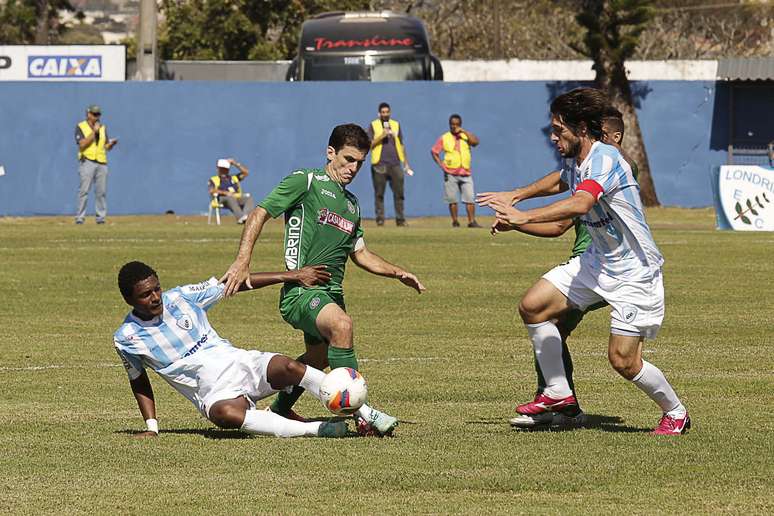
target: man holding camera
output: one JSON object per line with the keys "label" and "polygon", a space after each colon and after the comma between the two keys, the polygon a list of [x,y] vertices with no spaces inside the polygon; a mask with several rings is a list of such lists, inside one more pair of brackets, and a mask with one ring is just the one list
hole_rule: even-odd
{"label": "man holding camera", "polygon": [[406,226],[404,211],[404,170],[410,177],[414,173],[409,167],[403,143],[404,139],[402,129],[398,121],[391,119],[391,110],[389,104],[382,102],[378,109],[379,117],[372,121],[368,129],[368,135],[371,139],[371,163],[372,177],[375,193],[375,208],[377,225],[382,226],[384,222],[384,196],[387,183],[390,183],[394,198],[395,214],[397,226]]}
{"label": "man holding camera", "polygon": [[95,186],[95,208],[97,224],[104,224],[107,210],[106,204],[107,166],[107,154],[117,143],[118,139],[108,139],[106,127],[101,123],[101,108],[95,104],[87,107],[86,118],[77,125],[75,131],[75,139],[78,146],[79,174],[80,178],[75,224],[84,224],[89,190],[93,183]]}

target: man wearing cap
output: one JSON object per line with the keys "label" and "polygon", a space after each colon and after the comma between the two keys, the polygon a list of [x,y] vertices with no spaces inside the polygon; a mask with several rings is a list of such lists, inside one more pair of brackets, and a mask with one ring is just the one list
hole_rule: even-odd
{"label": "man wearing cap", "polygon": [[[218,201],[220,202],[233,213],[238,224],[244,224],[249,214],[254,208],[254,201],[250,194],[243,192],[240,183],[248,176],[249,172],[247,168],[232,158],[226,159],[219,159],[216,164],[217,170],[217,174],[211,177],[208,184],[210,196],[217,196]],[[232,165],[238,169],[239,173],[235,175],[230,175],[229,172]]]}
{"label": "man wearing cap", "polygon": [[106,127],[100,122],[101,112],[100,106],[92,105],[87,108],[86,118],[77,125],[75,131],[75,139],[78,146],[79,173],[80,179],[77,203],[76,224],[84,224],[89,190],[94,183],[95,191],[95,208],[97,224],[104,224],[107,210],[106,201],[107,173],[107,151],[111,150],[117,143],[118,139],[108,139]]}

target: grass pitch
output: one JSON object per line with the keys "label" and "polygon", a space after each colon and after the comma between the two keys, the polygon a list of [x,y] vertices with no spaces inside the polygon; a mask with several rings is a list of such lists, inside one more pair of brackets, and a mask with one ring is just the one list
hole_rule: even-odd
{"label": "grass pitch", "polygon": [[[656,438],[647,434],[660,417],[656,405],[611,369],[606,360],[607,310],[590,314],[571,338],[579,397],[590,418],[590,428],[559,432],[514,432],[507,424],[516,403],[531,398],[534,388],[531,348],[514,309],[521,294],[548,269],[568,257],[571,239],[541,240],[515,234],[490,237],[485,230],[452,229],[446,218],[411,220],[408,228],[365,226],[370,249],[418,274],[429,290],[420,297],[395,281],[369,275],[350,264],[345,285],[347,306],[355,321],[356,345],[373,403],[403,420],[394,438],[305,439],[281,440],[218,430],[152,372],[162,435],[153,441],[130,438],[143,424],[110,338],[128,309],[116,288],[117,268],[136,258],[155,266],[165,288],[220,275],[232,261],[241,230],[237,225],[207,226],[202,217],[112,217],[106,226],[73,226],[71,218],[0,219],[0,329],[0,512],[27,513],[361,513],[770,513],[774,512],[773,321],[774,234],[715,232],[711,210],[656,209],[647,214],[664,257],[667,317],[658,339],[645,344],[646,357],[665,371],[695,419],[693,431],[681,438]],[[213,327],[237,346],[299,355],[302,336],[283,322],[277,311],[278,288],[238,295],[210,311]],[[282,267],[281,222],[272,222],[255,247],[253,270],[276,270]],[[324,409],[307,394],[297,406],[302,415],[325,416]]]}

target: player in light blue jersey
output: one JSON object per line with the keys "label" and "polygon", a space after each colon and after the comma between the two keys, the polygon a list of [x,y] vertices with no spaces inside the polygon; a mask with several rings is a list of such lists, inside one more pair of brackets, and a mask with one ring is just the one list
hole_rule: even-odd
{"label": "player in light blue jersey", "polygon": [[555,321],[568,311],[577,308],[582,310],[603,300],[611,306],[611,324],[608,348],[609,361],[619,374],[631,381],[662,408],[662,416],[654,433],[660,435],[681,435],[691,427],[687,411],[660,370],[642,358],[642,343],[645,338],[655,338],[664,317],[664,295],[661,271],[663,259],[652,237],[639,196],[639,187],[630,165],[615,147],[601,143],[602,121],[610,103],[601,91],[590,88],[578,88],[555,98],[551,105],[551,139],[563,158],[574,158],[573,167],[563,169],[557,192],[570,190],[572,196],[541,208],[525,211],[512,207],[511,203],[496,196],[482,202],[495,210],[497,218],[495,233],[534,223],[547,223],[576,218],[588,229],[592,242],[585,252],[548,272],[524,295],[519,306],[520,315],[527,328],[537,360],[546,382],[546,387],[534,400],[517,407],[517,413],[532,416],[546,412],[566,410],[577,405],[565,373],[562,361],[562,339]]}
{"label": "player in light blue jersey", "polygon": [[[241,430],[248,433],[286,437],[306,436],[339,437],[347,433],[346,422],[300,422],[287,419],[270,411],[255,410],[255,402],[288,387],[299,385],[319,398],[320,385],[325,376],[323,372],[282,355],[236,348],[213,329],[207,318],[207,311],[223,297],[224,286],[214,278],[201,283],[182,286],[163,292],[156,272],[146,264],[134,261],[123,265],[118,276],[119,290],[132,309],[114,335],[114,345],[128,373],[130,385],[147,428],[139,437],[157,436],[159,431],[153,390],[145,368],[150,368],[195,405],[206,418],[221,428]],[[250,278],[253,289],[290,280],[308,286],[324,284],[331,278],[323,265],[279,273],[251,273]],[[250,289],[244,285],[240,290]]]}

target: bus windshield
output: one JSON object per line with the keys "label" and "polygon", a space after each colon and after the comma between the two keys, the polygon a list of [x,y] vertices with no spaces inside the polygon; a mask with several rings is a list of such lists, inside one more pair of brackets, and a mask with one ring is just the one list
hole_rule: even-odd
{"label": "bus windshield", "polygon": [[382,56],[368,55],[362,56],[324,55],[315,55],[304,58],[304,80],[322,81],[333,80],[371,81],[376,82],[415,80],[423,80],[427,78],[428,74],[425,56]]}

